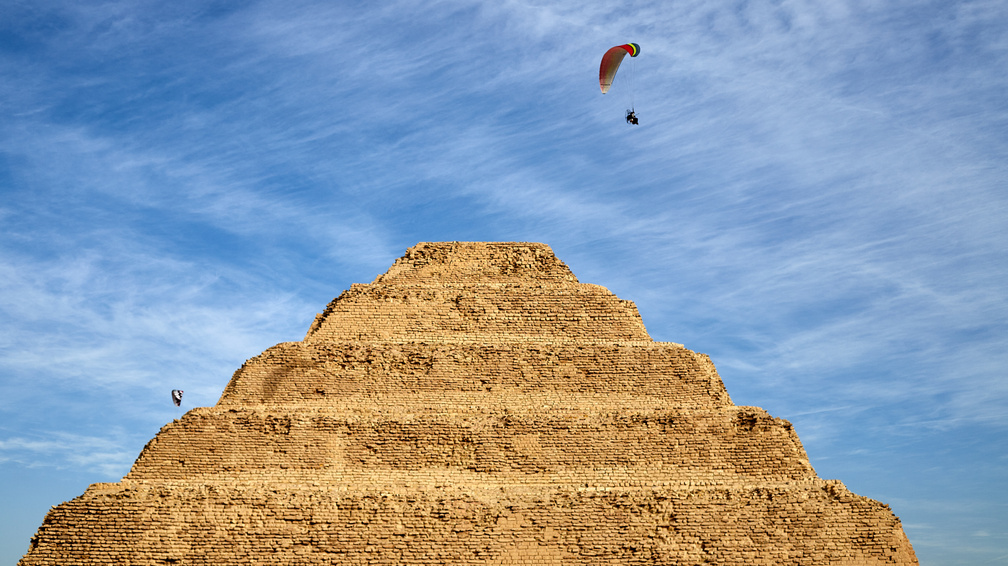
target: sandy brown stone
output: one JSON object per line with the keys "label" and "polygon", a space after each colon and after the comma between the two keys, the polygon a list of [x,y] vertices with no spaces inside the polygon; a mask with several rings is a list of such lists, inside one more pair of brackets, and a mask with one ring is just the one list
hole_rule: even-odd
{"label": "sandy brown stone", "polygon": [[849,492],[839,481],[818,479],[791,424],[755,407],[734,406],[709,358],[677,344],[652,342],[634,305],[595,285],[584,284],[542,243],[419,243],[370,285],[353,285],[317,316],[303,341],[279,344],[247,362],[235,373],[215,407],[195,408],[165,427],[150,441],[122,482],[91,485],[83,495],[50,510],[20,564],[516,564],[794,564],[917,564],[917,560],[897,518],[886,505]]}

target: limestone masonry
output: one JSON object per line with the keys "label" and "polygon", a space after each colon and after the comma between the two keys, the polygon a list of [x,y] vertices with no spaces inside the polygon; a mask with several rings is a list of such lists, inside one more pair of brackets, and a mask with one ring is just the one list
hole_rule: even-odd
{"label": "limestone masonry", "polygon": [[710,359],[678,344],[652,342],[633,303],[618,298],[603,287],[583,283],[542,243],[419,243],[370,285],[354,285],[329,304],[301,341],[276,345],[238,368],[215,407],[196,408],[163,428],[146,446],[122,482],[91,485],[83,495],[50,510],[20,565],[455,564],[857,565],[917,564],[914,551],[889,506],[849,492],[839,481],[818,479],[791,424],[758,408],[733,405]]}

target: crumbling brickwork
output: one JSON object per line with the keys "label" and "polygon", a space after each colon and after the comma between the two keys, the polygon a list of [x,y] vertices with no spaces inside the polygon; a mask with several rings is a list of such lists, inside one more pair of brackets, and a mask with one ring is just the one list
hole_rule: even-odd
{"label": "crumbling brickwork", "polygon": [[734,406],[709,358],[677,344],[652,342],[634,306],[599,286],[584,284],[542,243],[419,243],[370,285],[353,285],[317,316],[303,342],[281,343],[245,363],[232,378],[215,407],[197,408],[161,429],[120,483],[93,484],[83,495],[50,511],[20,564],[517,564],[746,564],[917,564],[914,551],[888,506],[851,493],[839,482],[818,479],[791,424],[758,408]]}

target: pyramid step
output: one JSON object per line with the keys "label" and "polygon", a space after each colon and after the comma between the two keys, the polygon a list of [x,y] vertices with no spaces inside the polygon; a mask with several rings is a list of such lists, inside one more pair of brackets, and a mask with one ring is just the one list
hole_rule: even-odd
{"label": "pyramid step", "polygon": [[162,429],[143,451],[126,479],[194,479],[198,477],[224,475],[238,478],[266,475],[279,478],[287,474],[308,474],[331,481],[347,481],[347,470],[391,470],[456,469],[476,472],[534,474],[583,469],[630,469],[651,475],[653,481],[673,481],[693,476],[733,476],[770,481],[799,480],[816,477],[791,424],[755,407],[582,414],[535,409],[519,412],[475,408],[466,414],[391,410],[385,414],[349,414],[345,411],[274,409],[265,406],[258,409],[195,409]]}
{"label": "pyramid step", "polygon": [[512,341],[492,344],[469,343],[371,342],[283,343],[246,362],[233,377],[220,399],[219,406],[239,406],[262,403],[330,406],[350,396],[398,393],[407,404],[411,395],[427,392],[449,395],[467,394],[482,403],[499,404],[505,394],[535,391],[565,393],[583,397],[609,394],[650,396],[663,399],[667,406],[728,406],[732,403],[710,359],[676,344],[648,342],[626,343],[572,343]]}
{"label": "pyramid step", "polygon": [[417,340],[451,334],[492,341],[507,336],[606,340],[651,340],[633,302],[620,299],[604,288],[596,285],[578,284],[558,286],[508,285],[435,286],[413,285],[355,284],[330,303],[324,312],[318,316],[305,338],[306,342],[386,339]]}
{"label": "pyramid step", "polygon": [[122,483],[93,485],[81,496],[51,510],[21,565],[110,563],[215,565],[222,564],[454,564],[473,565],[496,564],[560,565],[569,564],[768,564],[813,566],[831,564],[902,564],[916,561],[899,522],[883,504],[850,493],[840,483],[819,481],[796,486],[775,486],[603,491],[566,489],[532,493],[508,490],[466,493],[448,487],[394,494],[363,487],[353,493],[316,486],[257,484]]}
{"label": "pyramid step", "polygon": [[404,256],[397,259],[388,271],[375,279],[374,284],[429,284],[434,281],[444,285],[471,284],[514,284],[562,285],[577,284],[577,278],[564,262],[558,258],[547,244],[528,242],[421,242],[407,250]]}

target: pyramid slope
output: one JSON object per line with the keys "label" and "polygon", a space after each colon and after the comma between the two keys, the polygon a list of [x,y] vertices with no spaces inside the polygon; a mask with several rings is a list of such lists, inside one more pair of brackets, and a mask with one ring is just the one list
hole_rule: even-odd
{"label": "pyramid slope", "polygon": [[710,359],[678,344],[652,342],[634,305],[601,287],[582,283],[543,243],[419,243],[369,285],[353,285],[317,316],[303,341],[279,344],[245,363],[232,378],[215,407],[196,408],[161,429],[120,483],[94,484],[82,495],[51,510],[20,564],[441,564],[917,564],[899,521],[884,504],[850,493],[840,482],[818,479],[791,424],[758,408],[734,406]]}

